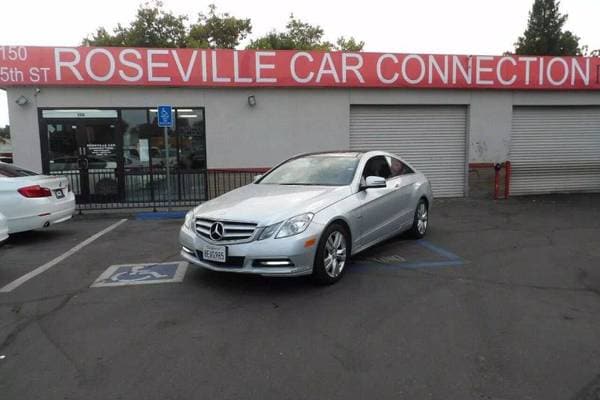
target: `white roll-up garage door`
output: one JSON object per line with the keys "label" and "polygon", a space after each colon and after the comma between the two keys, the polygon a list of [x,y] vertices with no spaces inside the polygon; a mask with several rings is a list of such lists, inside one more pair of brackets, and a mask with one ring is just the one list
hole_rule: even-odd
{"label": "white roll-up garage door", "polygon": [[434,195],[438,197],[459,197],[465,195],[466,151],[466,131],[467,109],[463,106],[352,106],[350,114],[350,149],[355,150],[379,150],[392,152],[403,158],[427,175],[432,184]]}
{"label": "white roll-up garage door", "polygon": [[513,114],[511,146],[509,158],[512,164],[511,195],[537,194],[559,192],[600,191],[600,107],[514,107]]}

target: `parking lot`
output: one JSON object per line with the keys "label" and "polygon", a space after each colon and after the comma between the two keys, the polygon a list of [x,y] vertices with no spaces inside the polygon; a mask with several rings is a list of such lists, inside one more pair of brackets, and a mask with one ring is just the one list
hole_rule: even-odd
{"label": "parking lot", "polygon": [[[338,285],[319,287],[304,278],[268,278],[215,273],[180,264],[177,235],[181,220],[142,221],[130,216],[91,213],[45,230],[15,235],[0,247],[0,289],[0,326],[0,392],[3,398],[38,399],[365,399],[597,399],[600,392],[600,194],[517,198],[498,202],[463,199],[437,201],[431,211],[430,230],[424,242],[398,237],[358,255]],[[109,266],[170,263],[172,270],[158,269],[145,276]],[[142,285],[91,285],[119,281],[119,277]]]}

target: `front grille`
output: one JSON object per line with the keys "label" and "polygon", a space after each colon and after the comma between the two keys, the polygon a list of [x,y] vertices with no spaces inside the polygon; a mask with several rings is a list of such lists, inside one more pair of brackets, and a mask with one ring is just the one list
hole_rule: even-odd
{"label": "front grille", "polygon": [[[243,242],[252,240],[255,233],[257,224],[249,222],[215,220],[206,218],[197,218],[195,222],[195,227],[197,234],[210,241],[219,243],[224,242]],[[210,232],[211,227],[215,222],[219,222],[224,226],[223,236],[218,240],[211,239]]]}
{"label": "front grille", "polygon": [[226,257],[226,262],[224,263],[216,262],[205,260],[203,256],[202,251],[196,251],[196,257],[200,260],[216,267],[228,268],[226,267],[235,268],[242,268],[244,264],[245,257],[234,256],[230,256]]}

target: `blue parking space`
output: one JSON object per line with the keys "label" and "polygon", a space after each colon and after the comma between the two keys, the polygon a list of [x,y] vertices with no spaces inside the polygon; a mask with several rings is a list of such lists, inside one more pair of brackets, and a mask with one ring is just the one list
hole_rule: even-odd
{"label": "blue parking space", "polygon": [[415,241],[401,241],[395,240],[384,243],[366,251],[355,257],[353,267],[379,267],[412,269],[429,268],[437,268],[458,267],[464,265],[464,260],[453,252],[438,245],[432,243],[423,239]]}

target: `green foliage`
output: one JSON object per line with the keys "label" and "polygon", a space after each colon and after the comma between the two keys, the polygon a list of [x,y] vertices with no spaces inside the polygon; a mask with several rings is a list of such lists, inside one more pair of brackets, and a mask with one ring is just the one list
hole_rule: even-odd
{"label": "green foliage", "polygon": [[187,47],[233,48],[237,47],[241,40],[245,39],[251,32],[252,28],[250,19],[239,19],[227,13],[217,14],[215,4],[210,4],[208,15],[200,13],[198,18],[198,22],[190,27],[187,43]]}
{"label": "green foliage", "polygon": [[579,46],[579,37],[569,31],[563,31],[563,27],[568,17],[567,14],[561,14],[559,8],[561,2],[554,0],[535,0],[532,9],[529,14],[529,19],[527,28],[522,36],[520,36],[515,44],[515,53],[522,55],[551,55],[558,56],[563,55],[572,56],[581,54],[581,50]]}
{"label": "green foliage", "polygon": [[98,28],[95,33],[83,40],[83,45],[94,46],[147,47],[206,47],[235,48],[251,31],[251,24],[249,19],[238,19],[226,13],[218,14],[215,5],[210,4],[208,14],[200,13],[197,22],[187,27],[187,16],[174,14],[163,9],[163,4],[159,0],[151,3],[145,3],[138,8],[135,19],[127,27],[120,24],[110,34],[105,27]]}
{"label": "green foliage", "polygon": [[187,34],[186,22],[187,16],[178,16],[164,10],[161,1],[156,1],[152,3],[145,3],[138,8],[135,20],[126,27],[120,24],[114,29],[112,34],[102,27],[98,28],[95,34],[83,40],[83,45],[94,46],[120,46],[143,47],[184,47],[186,42]]}
{"label": "green foliage", "polygon": [[337,49],[343,51],[357,52],[362,50],[365,44],[364,40],[359,42],[353,37],[349,37],[347,40],[344,36],[337,39]]}
{"label": "green foliage", "polygon": [[[134,20],[127,27],[120,24],[110,32],[104,27],[97,28],[96,32],[83,40],[83,45],[92,46],[139,47],[159,47],[222,48],[236,48],[252,31],[251,20],[232,16],[228,13],[218,13],[215,4],[209,5],[207,13],[200,13],[196,22],[189,25],[187,16],[174,14],[165,10],[161,1],[156,0],[150,3],[147,2],[139,6]],[[251,41],[247,48],[254,49],[281,49],[362,51],[364,45],[364,41],[358,41],[353,37],[339,37],[335,44],[325,40],[323,28],[302,21],[291,15],[284,32],[272,31],[264,36]]]}
{"label": "green foliage", "polygon": [[364,42],[358,42],[352,36],[348,39],[341,37],[337,40],[336,44],[323,40],[324,34],[323,28],[317,25],[315,26],[295,18],[293,14],[291,14],[284,32],[272,31],[263,36],[251,41],[247,48],[250,49],[262,49],[285,50],[295,49],[302,50],[328,50],[361,51],[364,46]]}

